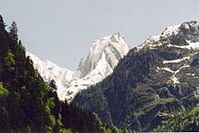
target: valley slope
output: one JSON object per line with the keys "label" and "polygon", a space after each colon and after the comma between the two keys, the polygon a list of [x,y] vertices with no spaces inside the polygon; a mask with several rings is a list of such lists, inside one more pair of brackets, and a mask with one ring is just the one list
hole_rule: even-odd
{"label": "valley slope", "polygon": [[94,86],[89,87],[88,89],[81,92],[77,95],[72,103],[81,109],[97,113],[103,121],[110,124],[113,123],[121,128],[127,128],[138,131],[150,131],[158,126],[163,120],[167,120],[173,117],[176,112],[183,111],[192,106],[196,106],[199,101],[198,97],[199,95],[199,27],[199,22],[195,21],[189,21],[191,22],[186,22],[179,25],[167,27],[160,35],[150,37],[144,42],[141,45],[130,50],[127,55],[122,59],[114,70],[112,74],[101,82]]}

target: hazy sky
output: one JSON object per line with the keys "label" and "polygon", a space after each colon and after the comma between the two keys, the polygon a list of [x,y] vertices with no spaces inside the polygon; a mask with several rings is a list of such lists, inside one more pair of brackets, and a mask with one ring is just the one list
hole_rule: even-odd
{"label": "hazy sky", "polygon": [[128,44],[132,47],[138,45],[151,35],[158,34],[167,26],[181,23],[185,21],[195,20],[199,20],[199,0],[0,0],[0,14],[2,14],[8,26],[13,20],[17,22],[19,30],[19,36],[28,51],[29,51],[43,59],[47,59],[57,64],[71,69],[75,69],[79,62],[80,58],[87,56],[91,42],[96,39],[106,36],[116,31],[120,31]]}

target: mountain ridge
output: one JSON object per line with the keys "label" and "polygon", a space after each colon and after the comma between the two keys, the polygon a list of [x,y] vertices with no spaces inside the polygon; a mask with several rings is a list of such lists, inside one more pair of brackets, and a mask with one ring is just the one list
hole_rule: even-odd
{"label": "mountain ridge", "polygon": [[199,103],[198,94],[199,70],[198,72],[199,48],[199,22],[195,21],[189,21],[176,26],[171,26],[163,31],[160,35],[151,37],[139,46],[131,49],[128,53],[119,63],[110,76],[95,86],[92,86],[78,94],[74,99],[73,104],[82,109],[87,111],[96,112],[103,121],[110,124],[112,123],[121,128],[129,127],[131,130],[142,131],[150,131],[160,124],[164,120],[169,119],[176,112],[185,110],[191,106],[195,106]]}
{"label": "mountain ridge", "polygon": [[105,78],[110,74],[111,74],[115,66],[116,66],[120,59],[124,57],[127,53],[129,49],[128,45],[125,42],[123,38],[119,32],[115,32],[115,33],[101,39],[98,39],[92,42],[91,45],[88,56],[84,59],[81,59],[78,68],[74,71],[70,71],[69,69],[63,68],[60,67],[49,61],[43,61],[41,60],[37,57],[29,52],[26,53],[33,61],[34,68],[38,70],[38,71],[44,79],[45,81],[49,82],[53,79],[55,81],[58,89],[57,92],[60,99],[61,100],[66,100],[70,102],[75,96],[78,92],[86,88],[99,82]]}

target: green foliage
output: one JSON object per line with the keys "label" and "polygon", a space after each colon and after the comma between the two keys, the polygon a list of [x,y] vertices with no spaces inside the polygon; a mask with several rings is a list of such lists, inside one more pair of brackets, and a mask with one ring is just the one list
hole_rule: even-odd
{"label": "green foliage", "polygon": [[64,129],[60,132],[63,133],[72,133],[72,130],[70,129]]}
{"label": "green foliage", "polygon": [[156,105],[161,104],[174,104],[179,101],[174,98],[160,98],[151,102],[147,105],[140,109],[135,112],[134,114],[138,117],[142,115],[146,112],[150,110],[156,106]]}
{"label": "green foliage", "polygon": [[95,120],[97,125],[102,126],[103,125],[99,117],[96,113],[94,113],[92,114]]}
{"label": "green foliage", "polygon": [[0,82],[0,98],[4,98],[8,96],[9,95],[9,91],[5,88],[4,89],[3,84],[4,83]]}
{"label": "green foliage", "polygon": [[48,133],[52,133],[53,131],[52,127],[48,126],[45,126],[45,131]]}
{"label": "green foliage", "polygon": [[92,114],[95,120],[94,120],[96,123],[96,128],[97,132],[104,133],[123,133],[124,132],[129,133],[129,131],[127,130],[124,131],[120,129],[113,125],[111,125],[109,126],[103,123],[102,122],[96,113],[94,113]]}
{"label": "green foliage", "polygon": [[118,128],[113,125],[111,125],[111,132],[114,133],[121,133],[121,132]]}
{"label": "green foliage", "polygon": [[154,129],[154,131],[161,132],[176,132],[199,131],[199,106],[198,106],[196,107],[195,107],[184,112],[177,113],[170,119],[166,121],[162,122],[162,123],[158,128]]}
{"label": "green foliage", "polygon": [[8,66],[10,67],[14,65],[15,65],[14,55],[11,51],[10,49],[7,53],[7,54],[5,58],[5,60]]}

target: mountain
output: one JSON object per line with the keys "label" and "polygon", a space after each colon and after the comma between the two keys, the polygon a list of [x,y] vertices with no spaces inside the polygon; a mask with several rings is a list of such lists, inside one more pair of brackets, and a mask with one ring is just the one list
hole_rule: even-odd
{"label": "mountain", "polygon": [[[25,49],[22,45],[22,41],[18,40],[17,30],[17,26],[15,22],[13,22],[10,28],[9,32],[5,30],[6,25],[3,21],[3,19],[0,14],[0,132],[3,133],[68,133],[77,132],[82,133],[91,132],[95,133],[104,132],[112,132],[121,133],[122,131],[113,125],[109,126],[102,122],[96,114],[92,112],[86,112],[79,109],[78,108],[68,104],[67,102],[63,102],[59,100],[56,92],[56,88],[52,81],[50,85],[46,84],[38,72],[34,70],[33,63],[26,55]],[[55,65],[49,62],[47,62],[42,65],[48,65],[47,70],[52,69],[57,71],[49,71],[55,76],[61,71],[65,72],[67,74],[71,72],[64,69],[59,68]],[[41,67],[40,70],[44,70]]]}
{"label": "mountain", "polygon": [[[63,133],[68,132],[78,132],[83,133],[87,132],[102,133],[117,133],[137,131],[199,131],[199,69],[199,22],[195,21],[186,22],[179,25],[167,27],[160,35],[150,37],[141,45],[130,50],[126,56],[125,55],[128,47],[123,40],[119,32],[99,40],[93,42],[88,57],[82,60],[77,70],[73,72],[67,69],[61,68],[49,61],[44,62],[32,54],[27,52],[18,38],[17,31],[17,24],[13,22],[8,33],[5,29],[6,26],[0,14],[0,132],[59,132]],[[67,85],[75,84],[74,87],[62,88],[65,89],[82,88],[81,90],[69,104],[65,101],[60,101],[57,94],[57,89],[56,85],[66,87],[62,80],[67,81]],[[83,90],[82,79],[88,76],[90,79],[85,82],[88,88]],[[96,78],[95,83],[91,85],[89,80]],[[101,77],[105,78],[100,82],[96,82]],[[50,83],[46,83],[39,73]],[[80,87],[76,87],[77,84],[81,85]]]}
{"label": "mountain", "polygon": [[128,45],[125,42],[123,38],[119,32],[116,32],[109,36],[97,40],[92,42],[89,52],[88,56],[84,59],[81,59],[81,60],[78,67],[76,71],[71,71],[65,68],[62,68],[49,61],[43,61],[31,53],[27,51],[27,56],[29,56],[32,60],[34,64],[34,68],[38,70],[38,71],[44,79],[45,81],[49,82],[52,80],[54,80],[56,84],[58,89],[57,92],[60,100],[65,100],[65,99],[70,102],[71,102],[78,92],[85,89],[90,86],[95,84],[101,81],[113,72],[113,70],[118,63],[120,59],[122,59],[127,53],[129,49]]}
{"label": "mountain", "polygon": [[150,131],[158,126],[162,121],[170,119],[177,112],[186,110],[192,106],[196,106],[199,101],[199,50],[199,22],[195,21],[190,21],[174,26],[169,26],[159,35],[149,37],[147,40],[137,47],[131,49],[125,57],[121,60],[114,70],[112,74],[99,83],[94,86],[92,86],[78,94],[73,101],[72,104],[84,110],[96,112],[103,121],[109,124],[115,123],[114,124],[121,128],[126,128],[138,131]]}

